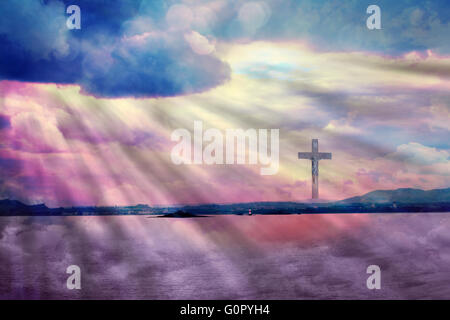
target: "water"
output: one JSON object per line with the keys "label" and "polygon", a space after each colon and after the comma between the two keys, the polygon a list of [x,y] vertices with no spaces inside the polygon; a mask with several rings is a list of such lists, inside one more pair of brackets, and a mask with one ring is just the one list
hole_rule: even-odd
{"label": "water", "polygon": [[[446,213],[409,214],[384,214],[260,216],[223,216],[189,219],[168,219],[138,216],[96,217],[0,217],[0,298],[53,299],[57,298],[78,299],[122,298],[131,299],[353,299],[407,299],[450,298],[450,215]],[[368,290],[366,286],[366,267],[374,264],[381,267],[381,290]],[[67,290],[66,285],[66,267],[77,264],[81,269],[81,290]]]}

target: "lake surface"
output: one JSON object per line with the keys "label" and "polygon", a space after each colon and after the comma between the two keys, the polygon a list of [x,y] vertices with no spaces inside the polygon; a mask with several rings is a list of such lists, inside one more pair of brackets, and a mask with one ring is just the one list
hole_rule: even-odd
{"label": "lake surface", "polygon": [[[348,214],[265,216],[222,216],[188,219],[157,218],[140,216],[89,217],[0,217],[0,298],[53,299],[57,298],[78,299],[122,298],[131,299],[382,299],[411,299],[450,298],[450,213],[403,214]],[[66,285],[66,267],[77,264],[81,269],[81,290],[67,290]],[[381,290],[369,290],[366,286],[367,275],[366,270],[369,265],[378,265],[381,269]]]}

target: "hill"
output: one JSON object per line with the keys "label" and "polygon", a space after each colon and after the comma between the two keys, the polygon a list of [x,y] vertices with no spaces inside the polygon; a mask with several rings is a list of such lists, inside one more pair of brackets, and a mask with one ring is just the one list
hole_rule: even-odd
{"label": "hill", "polygon": [[407,203],[433,203],[450,202],[450,188],[442,189],[436,189],[425,191],[420,189],[404,188],[393,190],[378,190],[370,192],[361,196],[357,196],[336,202],[339,203]]}

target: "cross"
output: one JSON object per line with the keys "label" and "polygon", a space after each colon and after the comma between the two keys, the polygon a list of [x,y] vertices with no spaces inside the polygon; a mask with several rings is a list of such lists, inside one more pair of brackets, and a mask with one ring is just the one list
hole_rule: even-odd
{"label": "cross", "polygon": [[318,152],[318,139],[312,139],[312,152],[298,152],[298,159],[308,159],[312,161],[312,199],[318,199],[318,174],[319,172],[318,168],[319,164],[319,160],[324,159],[332,159],[332,154],[328,153]]}

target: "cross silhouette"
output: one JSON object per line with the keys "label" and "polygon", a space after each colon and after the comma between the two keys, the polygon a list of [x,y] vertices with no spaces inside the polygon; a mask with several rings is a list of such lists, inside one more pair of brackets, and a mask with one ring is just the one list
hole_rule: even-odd
{"label": "cross silhouette", "polygon": [[318,144],[318,139],[312,139],[312,152],[298,152],[298,159],[307,159],[312,161],[312,199],[318,199],[319,192],[318,191],[318,184],[319,164],[319,160],[326,159],[332,159],[332,154],[328,153],[318,152],[319,147]]}

